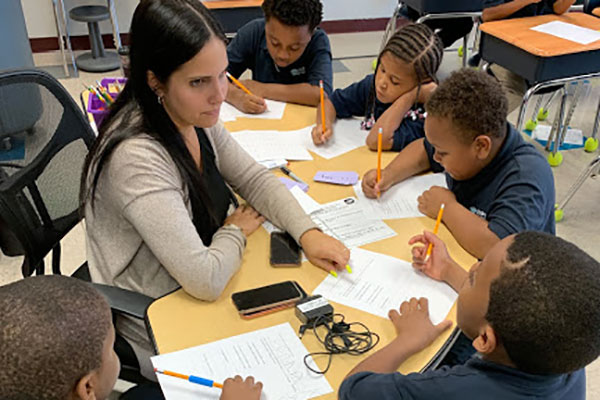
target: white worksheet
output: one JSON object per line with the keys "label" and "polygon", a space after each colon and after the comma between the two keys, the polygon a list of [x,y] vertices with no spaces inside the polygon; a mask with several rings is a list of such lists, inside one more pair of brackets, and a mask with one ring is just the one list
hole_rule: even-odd
{"label": "white worksheet", "polygon": [[314,125],[310,127],[308,131],[307,140],[305,145],[307,149],[326,159],[330,159],[365,145],[365,142],[368,132],[361,129],[361,121],[357,119],[342,119],[336,121],[334,125],[334,132],[332,137],[325,144],[315,145],[312,140],[312,130]]}
{"label": "white worksheet", "polygon": [[258,162],[276,159],[297,160],[312,160],[312,157],[305,147],[305,130],[298,130],[296,131],[242,131],[231,133],[232,137]]}
{"label": "white worksheet", "polygon": [[220,117],[221,121],[226,122],[234,121],[238,118],[268,119],[282,119],[287,103],[271,100],[265,100],[267,105],[267,111],[261,114],[248,114],[241,111],[236,108],[229,103],[223,102],[220,111]]}
{"label": "white worksheet", "polygon": [[401,303],[413,297],[419,298],[423,297],[428,299],[431,323],[438,324],[445,319],[457,298],[457,293],[447,284],[434,280],[415,270],[408,262],[392,257],[358,248],[353,248],[351,255],[350,264],[353,270],[352,274],[344,272],[338,274],[338,278],[328,275],[317,288],[313,291],[313,295],[319,294],[331,301],[346,305],[388,319],[388,312],[392,309],[398,309]]}
{"label": "white worksheet", "polygon": [[547,23],[531,28],[531,30],[552,35],[564,39],[584,45],[586,45],[594,42],[600,40],[600,32],[573,24],[567,23],[560,21],[554,21]]}
{"label": "white worksheet", "polygon": [[358,199],[359,205],[365,210],[365,214],[370,218],[375,219],[393,219],[419,217],[424,215],[418,209],[418,197],[425,191],[429,189],[433,186],[447,187],[445,174],[439,173],[437,174],[430,174],[412,177],[393,186],[389,189],[381,194],[379,198],[373,199],[367,198],[362,191],[362,181],[360,181],[353,187]]}
{"label": "white worksheet", "polygon": [[[333,391],[327,380],[323,376],[312,373],[305,366],[303,360],[308,352],[288,322],[280,325],[224,339],[211,343],[151,358],[154,368],[172,371],[187,375],[194,375],[222,383],[226,378],[238,375],[244,377],[251,375],[264,384],[261,399],[276,400],[303,400],[320,396]],[[194,384],[182,379],[158,374],[158,379],[166,400],[186,400],[219,399],[222,390]],[[318,369],[311,357],[309,362],[312,367]]]}
{"label": "white worksheet", "polygon": [[324,204],[318,209],[309,214],[313,220],[323,232],[339,240],[348,247],[354,247],[363,245],[396,236],[396,232],[381,220],[369,218],[358,204],[356,197],[349,197],[344,199]]}
{"label": "white worksheet", "polygon": [[[577,145],[583,146],[583,133],[581,129],[576,129],[568,128],[564,139],[564,143],[568,144]],[[549,139],[552,128],[552,126],[546,125],[538,125],[533,132],[533,138],[539,140],[548,141]]]}
{"label": "white worksheet", "polygon": [[[308,214],[312,213],[312,212],[321,208],[321,204],[317,202],[311,197],[303,191],[297,186],[293,186],[290,190],[291,193],[298,202],[303,210]],[[263,227],[269,234],[275,231],[282,231],[274,225],[269,221],[265,221],[262,225]]]}

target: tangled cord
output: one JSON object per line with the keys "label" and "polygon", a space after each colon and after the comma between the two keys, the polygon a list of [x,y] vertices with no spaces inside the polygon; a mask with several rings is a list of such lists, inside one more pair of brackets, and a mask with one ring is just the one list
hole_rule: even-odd
{"label": "tangled cord", "polygon": [[[333,354],[342,354],[359,355],[367,352],[373,348],[379,343],[380,339],[378,334],[369,330],[367,326],[359,322],[346,323],[342,314],[337,313],[332,316],[322,316],[316,319],[311,327],[315,336],[324,347],[326,351],[307,354],[304,358],[304,365],[311,371],[318,374],[326,374],[331,365]],[[326,368],[323,370],[317,370],[310,366],[307,360],[312,356],[329,355]],[[319,333],[318,329],[321,325],[327,332],[323,338]],[[300,330],[301,336],[309,326],[303,325]],[[352,327],[361,327],[362,331],[355,331]]]}

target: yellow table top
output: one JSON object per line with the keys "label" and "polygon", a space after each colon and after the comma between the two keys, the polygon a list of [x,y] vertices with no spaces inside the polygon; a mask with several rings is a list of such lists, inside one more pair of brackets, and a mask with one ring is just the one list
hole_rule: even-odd
{"label": "yellow table top", "polygon": [[[157,300],[148,309],[147,316],[159,354],[176,351],[287,322],[297,331],[301,324],[294,314],[293,308],[250,320],[240,318],[231,300],[232,293],[286,280],[295,280],[310,294],[326,276],[326,272],[307,262],[299,268],[274,268],[269,265],[269,235],[261,228],[249,237],[241,269],[231,280],[218,300],[212,304],[197,300],[180,290]],[[290,168],[310,185],[309,195],[323,203],[355,195],[351,187],[312,182],[312,178],[317,170],[353,170],[361,175],[376,164],[376,154],[363,147],[330,160],[326,160],[315,155],[313,161],[293,162]],[[407,244],[409,238],[425,229],[432,230],[435,221],[426,217],[418,218],[390,220],[385,222],[397,232],[398,236],[364,246],[363,248],[407,260],[411,259],[410,248]],[[269,120],[241,119],[225,124],[230,131],[245,129],[267,129],[294,130],[313,124],[316,114],[314,108],[288,104],[282,120]],[[344,314],[347,321],[360,321],[381,336],[381,342],[374,350],[380,349],[395,337],[394,327],[389,320],[333,302],[335,311]],[[334,355],[330,371],[325,375],[335,392],[319,398],[326,399],[337,399],[337,390],[346,374],[359,362],[375,350],[364,356]],[[407,360],[399,369],[403,373],[419,371],[435,356],[450,336],[450,329],[428,348]],[[469,266],[475,261],[456,242],[446,228],[442,226],[439,233],[448,246],[450,253],[461,265]],[[302,341],[309,351],[321,351],[322,347],[311,332],[307,332]],[[383,161],[385,166],[397,153],[384,153]],[[315,360],[321,369],[325,366],[326,356]],[[451,320],[456,321],[456,304],[448,315]]]}

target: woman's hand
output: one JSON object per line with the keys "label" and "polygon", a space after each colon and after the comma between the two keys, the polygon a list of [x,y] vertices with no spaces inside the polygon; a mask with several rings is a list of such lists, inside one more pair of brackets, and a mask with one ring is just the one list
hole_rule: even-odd
{"label": "woman's hand", "polygon": [[240,228],[245,236],[247,237],[259,228],[266,219],[258,213],[255,209],[248,205],[244,204],[239,207],[229,216],[225,220],[224,225],[231,224],[235,225]]}
{"label": "woman's hand", "polygon": [[339,241],[323,233],[317,229],[311,229],[303,234],[300,239],[300,244],[310,262],[326,271],[344,270],[348,263],[350,256],[350,250]]}

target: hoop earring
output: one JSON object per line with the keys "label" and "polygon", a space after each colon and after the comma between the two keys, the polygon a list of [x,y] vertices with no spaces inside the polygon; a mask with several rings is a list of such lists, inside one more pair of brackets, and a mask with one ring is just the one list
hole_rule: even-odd
{"label": "hoop earring", "polygon": [[163,105],[163,98],[161,96],[157,96],[157,100],[159,105]]}

